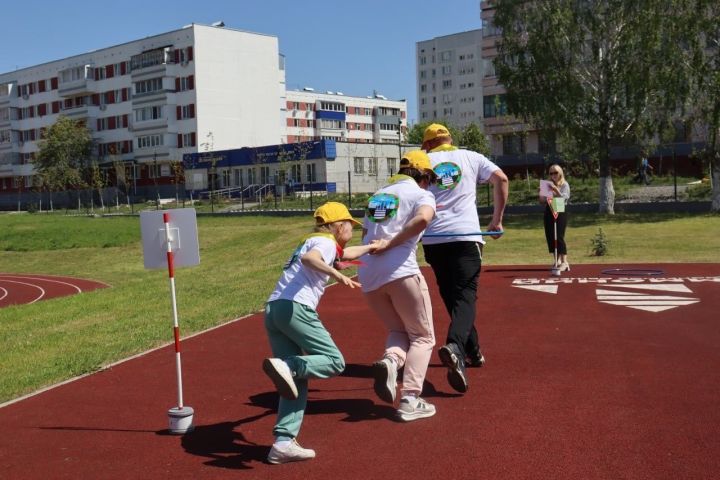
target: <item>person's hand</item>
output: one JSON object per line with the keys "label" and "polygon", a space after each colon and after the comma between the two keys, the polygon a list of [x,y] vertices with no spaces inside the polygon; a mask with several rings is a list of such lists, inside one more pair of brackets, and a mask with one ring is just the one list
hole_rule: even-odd
{"label": "person's hand", "polygon": [[554,193],[555,193],[559,195],[560,194],[560,190],[559,189],[555,184],[551,184],[550,186]]}
{"label": "person's hand", "polygon": [[[494,231],[503,232],[503,227],[501,222],[496,222],[492,221],[488,224],[487,231]],[[500,238],[502,235],[502,233],[498,235],[491,235],[491,238],[496,239]]]}
{"label": "person's hand", "polygon": [[370,253],[374,255],[384,253],[382,252],[386,251],[389,243],[389,240],[385,239],[381,239],[379,240],[374,240],[370,245],[374,247],[371,249]]}
{"label": "person's hand", "polygon": [[361,287],[361,284],[342,274],[338,272],[337,271],[337,275],[333,277],[338,281],[338,282],[351,288]]}

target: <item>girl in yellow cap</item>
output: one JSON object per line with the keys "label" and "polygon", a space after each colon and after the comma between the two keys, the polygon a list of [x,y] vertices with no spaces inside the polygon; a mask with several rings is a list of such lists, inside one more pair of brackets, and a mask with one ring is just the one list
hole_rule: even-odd
{"label": "girl in yellow cap", "polygon": [[341,284],[354,288],[361,285],[338,271],[334,266],[338,260],[353,260],[375,249],[375,244],[344,248],[352,236],[353,224],[359,225],[344,205],[336,202],[326,202],[315,211],[315,233],[305,236],[284,267],[283,272],[267,302],[265,312],[265,325],[274,358],[266,358],[263,363],[263,369],[275,385],[280,396],[278,411],[278,420],[273,430],[275,441],[268,456],[268,462],[278,464],[315,458],[315,451],[300,446],[295,439],[299,433],[307,401],[308,378],[329,378],[342,372],[345,366],[343,357],[319,318],[316,309],[330,276]]}

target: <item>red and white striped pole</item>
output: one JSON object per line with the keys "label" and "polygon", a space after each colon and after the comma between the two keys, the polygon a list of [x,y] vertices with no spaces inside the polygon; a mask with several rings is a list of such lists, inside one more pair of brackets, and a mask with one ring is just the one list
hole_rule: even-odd
{"label": "red and white striped pole", "polygon": [[192,418],[194,413],[192,408],[184,406],[183,397],[182,375],[180,345],[180,336],[177,309],[175,284],[174,273],[174,254],[172,248],[172,241],[170,231],[170,214],[167,212],[163,212],[163,220],[165,228],[165,236],[167,248],[167,260],[173,317],[173,325],[176,367],[177,387],[177,407],[169,409],[170,429],[171,433],[185,433],[193,429]]}
{"label": "red and white striped pole", "polygon": [[552,201],[552,197],[548,197],[548,204],[550,207],[553,218],[554,245],[554,264],[551,272],[553,276],[560,276],[560,269],[558,263],[558,250],[557,227],[557,218],[558,214],[553,207]]}

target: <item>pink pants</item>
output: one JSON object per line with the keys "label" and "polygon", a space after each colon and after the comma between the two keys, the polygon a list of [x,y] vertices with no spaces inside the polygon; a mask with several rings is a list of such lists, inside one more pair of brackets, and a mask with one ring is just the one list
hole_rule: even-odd
{"label": "pink pants", "polygon": [[431,304],[428,288],[422,273],[392,281],[375,290],[365,293],[368,303],[374,312],[382,319],[389,331],[386,343],[385,356],[395,360],[399,368],[405,366],[401,395],[420,395],[435,342]]}

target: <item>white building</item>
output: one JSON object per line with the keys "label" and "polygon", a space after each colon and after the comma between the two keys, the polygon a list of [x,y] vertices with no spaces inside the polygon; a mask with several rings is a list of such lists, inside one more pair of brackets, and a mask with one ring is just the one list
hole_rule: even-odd
{"label": "white building", "polygon": [[348,96],[339,91],[320,93],[307,87],[300,91],[286,91],[286,114],[287,143],[291,143],[323,139],[357,143],[399,143],[407,128],[407,102],[403,100],[390,100],[379,94],[366,97]]}
{"label": "white building", "polygon": [[483,113],[483,93],[482,86],[483,70],[482,47],[482,30],[479,29],[440,37],[416,43],[416,63],[418,122],[443,120],[460,127],[473,123],[482,125]]}
{"label": "white building", "polygon": [[268,195],[291,187],[295,191],[324,191],[342,193],[372,193],[387,182],[388,178],[398,171],[401,154],[420,147],[416,146],[384,143],[339,142],[325,139],[298,143],[190,154],[184,156],[187,190],[203,195],[210,189],[225,195],[251,197],[259,195]]}
{"label": "white building", "polygon": [[43,130],[54,123],[60,115],[83,121],[91,130],[100,163],[107,166],[121,162],[126,164],[125,172],[115,169],[138,189],[151,184],[171,182],[172,164],[181,160],[184,153],[281,143],[285,134],[285,83],[284,58],[279,54],[277,37],[212,26],[193,24],[177,30],[11,72],[0,74],[0,196],[32,186],[32,164]]}

